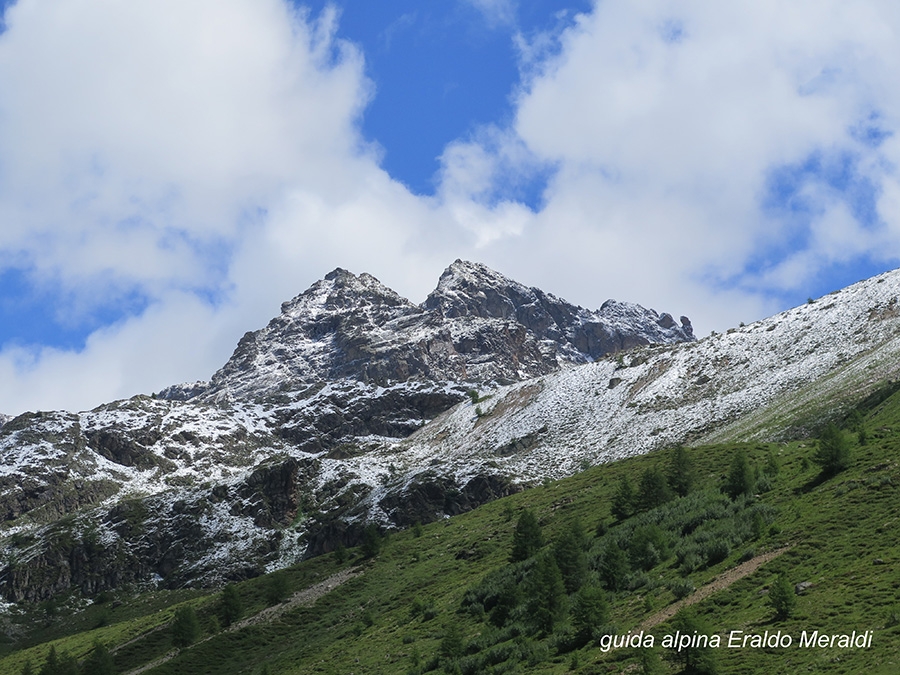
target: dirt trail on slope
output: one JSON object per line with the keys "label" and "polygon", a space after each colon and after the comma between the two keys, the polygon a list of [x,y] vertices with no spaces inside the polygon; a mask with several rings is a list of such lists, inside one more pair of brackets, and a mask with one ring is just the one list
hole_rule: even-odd
{"label": "dirt trail on slope", "polygon": [[233,624],[226,629],[227,632],[233,632],[248,626],[271,622],[284,613],[298,606],[314,604],[320,598],[335,588],[361,573],[358,569],[347,569],[333,575],[325,580],[306,589],[294,593],[287,601],[265,609],[254,615]]}
{"label": "dirt trail on slope", "polygon": [[[360,569],[345,569],[318,583],[295,593],[286,601],[274,606],[263,609],[259,613],[235,623],[228,627],[221,632],[233,632],[248,626],[272,622],[286,612],[299,606],[311,605],[330,591],[362,573]],[[128,672],[123,675],[137,675],[156,667],[172,659],[180,652],[176,649],[150,662]],[[165,628],[171,624],[166,624],[150,631],[116,648],[117,649],[143,638],[152,633]],[[194,644],[201,644],[217,635],[208,637]]]}
{"label": "dirt trail on slope", "polygon": [[682,608],[697,603],[718,592],[756,571],[759,567],[788,551],[792,547],[788,546],[762,554],[724,572],[689,596],[667,607],[645,619],[635,630],[646,630],[662,623],[671,618]]}

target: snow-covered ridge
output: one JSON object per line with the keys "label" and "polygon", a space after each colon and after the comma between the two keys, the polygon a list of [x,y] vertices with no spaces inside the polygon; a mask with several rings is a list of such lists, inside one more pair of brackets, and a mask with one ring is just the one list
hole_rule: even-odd
{"label": "snow-covered ridge", "polygon": [[571,474],[586,462],[598,463],[679,443],[703,443],[738,439],[775,439],[786,434],[809,432],[826,416],[838,414],[841,408],[857,401],[881,383],[900,378],[900,272],[895,270],[758,322],[692,343],[645,347],[493,391],[491,397],[477,404],[461,404],[390,450],[397,458],[406,457],[412,466],[426,457],[441,457],[445,471],[461,478],[490,464],[524,480]]}

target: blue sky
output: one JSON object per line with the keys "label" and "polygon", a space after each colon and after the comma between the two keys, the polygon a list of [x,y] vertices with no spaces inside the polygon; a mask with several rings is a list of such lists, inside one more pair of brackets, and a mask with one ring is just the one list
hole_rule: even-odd
{"label": "blue sky", "polygon": [[0,412],[55,408],[79,409],[180,381],[206,378],[226,360],[242,332],[264,325],[280,305],[337,266],[373,274],[412,300],[421,301],[453,258],[472,258],[586,307],[612,297],[691,317],[699,334],[748,322],[896,266],[900,257],[900,89],[899,9],[889,2],[708,3],[483,0],[340,2],[269,0],[136,0],[129,2],[21,0],[3,4],[5,30],[0,36]]}

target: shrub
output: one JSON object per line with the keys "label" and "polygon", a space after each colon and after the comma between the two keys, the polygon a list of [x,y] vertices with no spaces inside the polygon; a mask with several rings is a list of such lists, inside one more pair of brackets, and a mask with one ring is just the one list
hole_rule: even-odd
{"label": "shrub", "polygon": [[629,546],[629,556],[633,567],[638,569],[649,570],[664,560],[668,559],[671,555],[671,547],[668,536],[656,525],[645,525],[635,529]]}
{"label": "shrub", "polygon": [[729,543],[723,539],[717,539],[708,542],[704,549],[707,565],[711,566],[723,561],[728,557],[731,551]]}
{"label": "shrub", "polygon": [[670,585],[670,589],[675,597],[677,599],[681,599],[689,595],[694,592],[695,588],[694,584],[688,580],[677,580]]}

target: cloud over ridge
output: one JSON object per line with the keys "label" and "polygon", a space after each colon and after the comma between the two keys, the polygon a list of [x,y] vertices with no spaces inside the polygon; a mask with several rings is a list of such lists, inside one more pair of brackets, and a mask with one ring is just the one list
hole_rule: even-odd
{"label": "cloud over ridge", "polygon": [[[61,301],[52,310],[61,322],[137,301],[89,334],[82,349],[10,343],[0,348],[0,412],[85,406],[209,374],[226,359],[239,334],[262,324],[288,299],[335,266],[370,272],[403,294],[421,300],[444,266],[456,257],[473,258],[580,304],[598,306],[609,296],[688,314],[701,331],[760,317],[809,292],[833,269],[846,273],[895,265],[900,255],[900,162],[898,78],[900,11],[888,2],[707,3],[601,2],[564,29],[527,37],[516,33],[516,3],[469,1],[521,51],[522,81],[511,87],[514,114],[446,145],[434,195],[418,196],[381,168],[378,147],[361,133],[361,120],[379,85],[367,77],[362,47],[340,39],[340,12],[332,7],[317,14],[281,0],[133,0],[21,0],[7,9],[0,44],[0,273],[13,269]],[[529,203],[521,194],[535,184],[541,194]]]}

